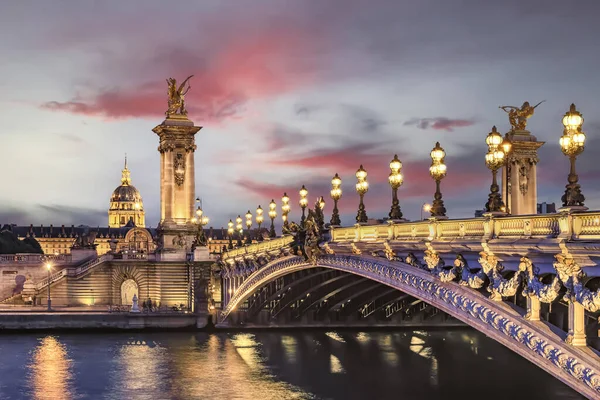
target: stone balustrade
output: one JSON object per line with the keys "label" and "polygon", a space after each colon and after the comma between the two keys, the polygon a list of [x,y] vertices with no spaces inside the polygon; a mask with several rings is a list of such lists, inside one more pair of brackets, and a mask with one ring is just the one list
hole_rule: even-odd
{"label": "stone balustrade", "polygon": [[50,262],[54,264],[67,264],[71,263],[71,255],[63,254],[59,255],[31,254],[28,253],[24,254],[20,254],[0,255],[0,264],[38,264],[46,262]]}
{"label": "stone balustrade", "polygon": [[256,243],[242,247],[230,250],[222,255],[223,259],[233,258],[251,254],[262,253],[271,250],[275,250],[280,249],[287,246],[293,242],[293,237],[285,235],[281,237]]}
{"label": "stone balustrade", "polygon": [[498,217],[486,217],[467,219],[445,220],[432,219],[423,221],[390,223],[375,225],[356,225],[351,227],[331,228],[331,242],[357,241],[410,240],[426,239],[431,240],[445,240],[466,238],[484,240],[506,238],[524,239],[529,238],[551,238],[583,241],[600,239],[600,211],[572,213],[565,212],[552,214]]}

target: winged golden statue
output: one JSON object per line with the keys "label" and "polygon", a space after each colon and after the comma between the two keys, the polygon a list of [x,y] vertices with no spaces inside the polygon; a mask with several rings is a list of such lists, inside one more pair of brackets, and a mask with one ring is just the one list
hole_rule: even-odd
{"label": "winged golden statue", "polygon": [[[177,81],[173,78],[169,78],[166,80],[168,85],[168,108],[165,113],[168,118],[174,115],[180,115],[187,116],[187,111],[185,108],[185,102],[184,98],[186,94],[187,94],[191,87],[188,82],[194,75],[191,75],[184,80],[177,88]],[[187,83],[187,88],[184,87]]]}
{"label": "winged golden statue", "polygon": [[513,131],[522,131],[526,129],[527,119],[531,117],[534,113],[535,108],[547,100],[544,100],[532,107],[529,102],[525,101],[521,107],[511,106],[500,106],[499,108],[508,113],[509,121],[511,125]]}

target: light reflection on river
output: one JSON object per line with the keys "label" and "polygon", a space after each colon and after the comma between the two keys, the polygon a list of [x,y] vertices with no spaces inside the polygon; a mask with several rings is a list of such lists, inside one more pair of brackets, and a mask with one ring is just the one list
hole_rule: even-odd
{"label": "light reflection on river", "polygon": [[443,331],[337,331],[266,331],[231,333],[194,333],[190,332],[154,333],[105,333],[15,334],[0,336],[0,399],[260,399],[452,399],[503,399],[510,398],[577,399],[581,398],[570,389],[538,368],[479,333],[469,330]]}

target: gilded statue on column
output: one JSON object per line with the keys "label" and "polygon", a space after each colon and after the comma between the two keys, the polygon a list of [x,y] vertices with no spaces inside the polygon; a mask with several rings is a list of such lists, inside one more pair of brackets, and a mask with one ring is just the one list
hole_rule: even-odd
{"label": "gilded statue on column", "polygon": [[[172,78],[167,78],[168,90],[168,108],[165,113],[168,118],[174,115],[178,115],[187,116],[187,111],[185,108],[185,102],[184,98],[186,94],[187,94],[191,87],[188,82],[193,76],[193,74],[184,80],[182,84],[177,87],[177,83],[176,79]],[[187,83],[187,88],[184,87]]]}
{"label": "gilded statue on column", "polygon": [[500,106],[499,108],[506,112],[509,118],[509,122],[511,126],[513,131],[522,131],[526,129],[527,121],[534,113],[535,108],[536,108],[546,100],[544,100],[532,107],[529,102],[525,101],[521,107],[511,106]]}

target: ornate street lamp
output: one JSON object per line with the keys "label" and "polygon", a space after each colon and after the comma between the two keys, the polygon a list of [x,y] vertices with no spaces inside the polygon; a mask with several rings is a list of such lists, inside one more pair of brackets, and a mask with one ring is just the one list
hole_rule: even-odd
{"label": "ornate street lamp", "polygon": [[330,195],[334,202],[334,205],[330,222],[331,226],[341,226],[341,221],[339,215],[338,205],[338,201],[342,196],[342,191],[341,187],[342,181],[338,174],[336,173],[331,182],[332,186],[330,193]]}
{"label": "ornate street lamp", "polygon": [[261,230],[261,226],[264,220],[263,211],[260,204],[256,210],[256,221],[258,226],[258,230],[257,239],[259,242],[263,241],[263,238]]}
{"label": "ornate street lamp", "polygon": [[367,191],[369,186],[367,180],[367,173],[361,164],[355,175],[357,179],[356,190],[360,197],[358,212],[356,218],[356,223],[367,223],[368,219],[365,209],[364,202],[364,196]]}
{"label": "ornate street lamp", "polygon": [[505,155],[501,146],[503,140],[501,135],[497,131],[496,127],[493,125],[492,131],[486,136],[486,143],[488,146],[488,152],[485,157],[485,162],[487,166],[492,172],[492,183],[490,189],[490,193],[488,197],[488,201],[485,206],[486,212],[491,213],[502,213],[504,207],[497,182],[497,171],[504,163],[505,159]]}
{"label": "ornate street lamp", "polygon": [[203,212],[201,205],[201,200],[197,197],[196,201],[198,205],[195,213],[196,216],[192,218],[191,222],[197,225],[197,230],[195,242],[195,246],[206,246],[206,239],[204,231],[204,227],[209,223],[209,219]]}
{"label": "ornate street lamp", "polygon": [[47,282],[47,311],[52,311],[51,304],[51,294],[50,290],[51,284],[51,272],[52,266],[50,262],[48,262],[45,264],[47,271],[48,275]]}
{"label": "ornate street lamp", "polygon": [[307,195],[308,195],[308,191],[303,184],[302,187],[299,192],[300,197],[299,204],[302,210],[301,222],[301,226],[304,226],[305,220],[305,210],[307,206],[308,202]]}
{"label": "ornate street lamp", "polygon": [[234,224],[231,219],[230,220],[228,223],[228,234],[229,240],[228,249],[233,249],[233,242],[232,240],[234,232]]}
{"label": "ornate street lamp", "polygon": [[282,219],[285,227],[289,226],[288,225],[288,215],[290,211],[291,208],[289,204],[289,200],[290,200],[286,193],[285,192],[282,198]]}
{"label": "ornate street lamp", "polygon": [[431,216],[437,218],[446,218],[446,210],[442,198],[442,194],[440,190],[440,181],[446,176],[447,168],[444,163],[445,153],[444,149],[441,147],[439,142],[436,142],[436,146],[432,150],[430,154],[432,161],[430,168],[430,174],[436,183],[436,191],[434,195],[434,200],[431,209]]}
{"label": "ornate street lamp", "polygon": [[246,225],[247,231],[246,244],[251,244],[252,242],[251,234],[250,231],[252,224],[252,215],[250,211],[249,209],[245,216],[246,218]]}
{"label": "ornate street lamp", "polygon": [[400,208],[397,193],[399,188],[403,182],[403,176],[401,173],[402,164],[397,155],[395,155],[393,160],[389,164],[391,171],[388,178],[390,185],[392,189],[392,203],[391,210],[389,214],[390,220],[401,220],[403,215]]}
{"label": "ornate street lamp", "polygon": [[271,220],[271,224],[269,233],[269,237],[271,238],[275,238],[276,234],[274,226],[274,219],[275,219],[277,215],[276,208],[276,204],[273,199],[272,199],[269,205],[269,211],[268,213]]}
{"label": "ornate street lamp", "polygon": [[510,184],[511,164],[510,157],[511,159],[512,149],[513,149],[512,142],[509,136],[509,134],[507,131],[500,146],[504,154],[504,165],[506,177],[505,197],[506,200],[505,205],[505,212],[510,215]]}
{"label": "ornate street lamp", "polygon": [[243,244],[241,239],[242,237],[243,232],[242,219],[240,215],[238,215],[238,216],[236,219],[236,230],[238,234],[237,245],[239,247],[241,247]]}
{"label": "ornate street lamp", "polygon": [[564,131],[560,141],[561,150],[565,155],[569,157],[570,163],[570,172],[568,176],[568,181],[565,192],[562,197],[563,207],[578,208],[585,208],[584,205],[585,198],[581,192],[580,186],[578,183],[578,177],[575,167],[576,157],[583,152],[586,137],[584,132],[582,132],[581,128],[584,120],[581,114],[576,109],[575,105],[571,104],[570,109],[563,117],[562,122],[564,126]]}
{"label": "ornate street lamp", "polygon": [[424,203],[421,208],[421,220],[423,220],[423,211],[428,212],[430,212],[432,207],[431,204],[427,203]]}

